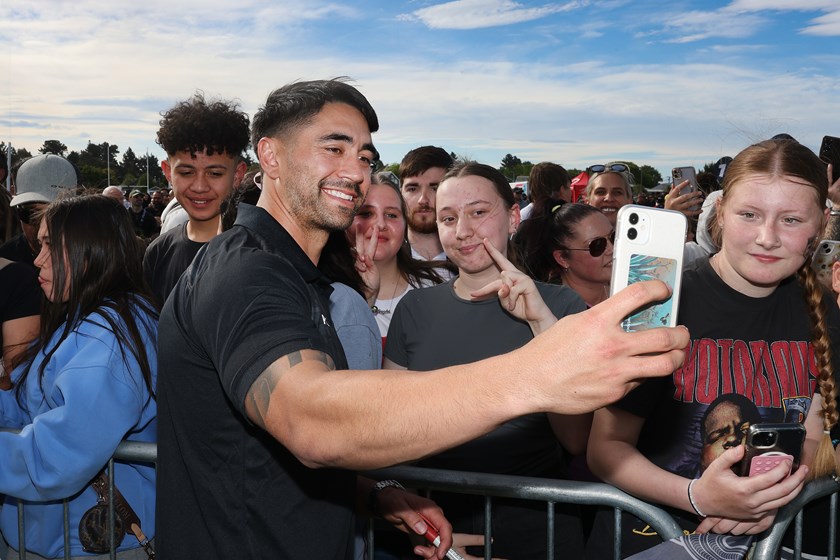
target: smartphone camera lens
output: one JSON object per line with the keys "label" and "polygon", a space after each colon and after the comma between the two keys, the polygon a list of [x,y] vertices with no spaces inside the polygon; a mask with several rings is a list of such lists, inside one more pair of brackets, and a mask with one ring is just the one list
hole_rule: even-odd
{"label": "smartphone camera lens", "polygon": [[631,240],[632,240],[636,239],[637,235],[637,230],[634,228],[629,228],[627,232],[627,237]]}
{"label": "smartphone camera lens", "polygon": [[635,213],[631,213],[629,217],[629,223],[633,225],[637,224],[639,220],[639,216]]}
{"label": "smartphone camera lens", "polygon": [[755,447],[771,447],[775,445],[777,436],[775,432],[762,432],[754,435],[752,440]]}

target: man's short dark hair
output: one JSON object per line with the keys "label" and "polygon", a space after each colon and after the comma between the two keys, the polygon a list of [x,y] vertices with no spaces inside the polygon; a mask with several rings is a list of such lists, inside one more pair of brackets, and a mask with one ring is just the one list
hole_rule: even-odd
{"label": "man's short dark hair", "polygon": [[570,178],[566,169],[560,165],[550,162],[541,162],[533,166],[529,175],[528,184],[528,189],[532,200],[536,203],[555,197],[556,193],[566,186],[570,185]]}
{"label": "man's short dark hair", "polygon": [[[293,129],[310,121],[328,103],[344,103],[358,110],[363,116],[371,133],[376,132],[379,127],[377,115],[367,99],[355,88],[345,82],[350,78],[341,77],[328,80],[306,81],[293,82],[271,92],[265,103],[253,117],[251,139],[255,149],[260,139],[264,137],[276,138],[284,136]],[[377,153],[374,159],[378,159]]]}
{"label": "man's short dark hair", "polygon": [[442,168],[447,170],[454,164],[454,160],[451,155],[442,148],[434,146],[422,146],[409,151],[402,160],[399,167],[398,174],[401,181],[408,177],[415,177],[420,175],[429,169],[434,168]]}
{"label": "man's short dark hair", "polygon": [[157,136],[157,143],[171,156],[178,152],[188,152],[192,155],[204,151],[209,155],[226,153],[232,157],[237,158],[242,156],[249,143],[249,120],[247,114],[239,110],[239,105],[233,101],[217,100],[206,102],[202,92],[198,92],[189,99],[180,102],[163,114]]}

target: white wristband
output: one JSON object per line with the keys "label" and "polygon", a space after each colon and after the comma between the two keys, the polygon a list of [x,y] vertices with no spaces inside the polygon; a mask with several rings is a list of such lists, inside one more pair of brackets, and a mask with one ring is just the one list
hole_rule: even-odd
{"label": "white wristband", "polygon": [[698,516],[703,518],[708,517],[700,511],[694,499],[692,492],[692,486],[699,479],[694,479],[689,482],[687,491],[688,497],[690,504]]}

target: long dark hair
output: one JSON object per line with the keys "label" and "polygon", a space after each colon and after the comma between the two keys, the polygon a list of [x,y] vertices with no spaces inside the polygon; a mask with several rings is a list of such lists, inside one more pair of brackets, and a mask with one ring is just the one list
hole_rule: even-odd
{"label": "long dark hair", "polygon": [[536,280],[558,284],[562,283],[561,268],[552,255],[556,249],[564,250],[564,256],[568,257],[568,250],[562,249],[568,246],[568,240],[576,236],[576,229],[579,223],[588,216],[601,213],[599,209],[583,203],[566,203],[556,200],[545,202],[545,213],[538,217],[523,221],[516,235],[516,240],[522,251],[526,272]]}
{"label": "long dark hair", "polygon": [[[116,337],[123,360],[128,364],[130,355],[139,365],[147,390],[153,395],[152,371],[146,350],[145,332],[152,343],[156,343],[155,328],[158,313],[144,279],[142,268],[143,249],[140,240],[136,237],[130,216],[119,202],[103,195],[83,195],[54,201],[46,210],[42,219],[46,224],[50,242],[49,248],[53,275],[53,294],[63,294],[69,285],[67,302],[46,300],[42,311],[39,336],[24,354],[20,362],[26,365],[17,382],[17,399],[22,402],[22,388],[37,356],[43,352],[44,358],[38,370],[38,378],[41,385],[46,366],[59,347],[79,324],[95,315],[97,321],[104,321]],[[142,314],[148,314],[153,320],[142,319]]]}

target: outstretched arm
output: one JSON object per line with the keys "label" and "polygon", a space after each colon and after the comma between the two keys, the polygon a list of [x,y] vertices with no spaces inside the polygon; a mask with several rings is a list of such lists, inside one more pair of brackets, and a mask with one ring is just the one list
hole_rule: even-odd
{"label": "outstretched arm", "polygon": [[[683,327],[654,329],[632,333],[623,332],[619,324],[624,316],[649,302],[666,298],[669,290],[664,283],[653,281],[634,284],[604,303],[582,313],[568,316],[521,348],[510,353],[469,364],[429,372],[381,371],[336,372],[330,357],[316,350],[300,350],[276,360],[257,379],[246,394],[245,409],[251,421],[269,432],[308,466],[336,466],[355,469],[370,469],[415,460],[468,441],[485,434],[509,419],[536,412],[583,414],[619,399],[646,377],[666,375],[680,365],[689,335]],[[599,339],[599,345],[580,345],[569,342],[581,339]]]}

